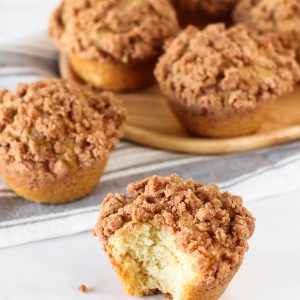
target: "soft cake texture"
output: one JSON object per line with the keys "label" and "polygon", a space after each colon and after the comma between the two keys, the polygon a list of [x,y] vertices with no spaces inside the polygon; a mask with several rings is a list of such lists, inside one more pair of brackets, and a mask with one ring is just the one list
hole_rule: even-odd
{"label": "soft cake texture", "polygon": [[248,248],[247,242],[254,230],[254,217],[243,207],[241,198],[227,193],[222,193],[216,186],[197,183],[190,179],[184,180],[174,174],[166,177],[153,176],[129,185],[128,189],[131,195],[109,194],[101,204],[101,213],[95,229],[96,234],[104,244],[104,248],[123,283],[126,290],[129,294],[137,296],[154,294],[160,292],[170,296],[175,300],[210,299],[217,299],[224,290],[234,274],[238,269]]}
{"label": "soft cake texture", "polygon": [[[125,273],[128,280],[128,284],[126,288],[129,293],[137,296],[155,294],[158,290],[165,294],[173,295],[173,300],[181,299],[184,295],[184,289],[185,283],[197,278],[198,274],[193,271],[192,267],[194,259],[180,251],[176,247],[173,235],[164,228],[158,228],[151,224],[140,224],[131,232],[122,234],[120,231],[116,236],[111,238],[109,243],[112,251],[112,255],[118,265],[122,265],[123,272]],[[134,288],[131,286],[137,286]]]}

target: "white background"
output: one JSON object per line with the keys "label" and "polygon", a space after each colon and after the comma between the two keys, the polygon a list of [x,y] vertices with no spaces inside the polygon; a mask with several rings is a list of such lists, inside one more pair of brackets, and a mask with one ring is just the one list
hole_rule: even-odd
{"label": "white background", "polygon": [[[86,233],[66,238],[55,239],[23,246],[0,250],[0,299],[6,300],[25,299],[35,300],[72,299],[132,299],[123,293],[121,286],[101,250],[101,244],[90,233]],[[222,299],[227,300],[274,300],[299,299],[300,289],[300,191],[292,194],[286,194],[279,197],[253,201],[246,205],[252,211],[257,219],[257,229],[251,241],[251,246],[244,263]],[[44,34],[48,22],[49,14],[59,1],[53,0],[0,0],[0,43],[10,41],[22,43],[28,37],[44,35],[45,43],[45,49],[52,46]],[[80,293],[76,288],[82,283],[92,288],[92,292],[85,295]],[[256,187],[251,187],[254,194]],[[152,299],[161,297],[146,298]]]}

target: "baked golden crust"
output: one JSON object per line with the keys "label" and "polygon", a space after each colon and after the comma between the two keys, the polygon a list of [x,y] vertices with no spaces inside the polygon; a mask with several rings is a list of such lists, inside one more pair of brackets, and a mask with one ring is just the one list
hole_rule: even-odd
{"label": "baked golden crust", "polygon": [[227,287],[230,283],[237,270],[234,270],[231,274],[227,274],[229,275],[221,282],[215,282],[211,284],[207,285],[202,282],[201,280],[193,282],[185,289],[185,295],[184,299],[180,299],[183,300],[195,300],[193,299],[202,300],[217,300],[225,291]]}
{"label": "baked golden crust", "polygon": [[77,200],[89,194],[97,184],[104,171],[107,160],[106,158],[89,167],[74,170],[66,176],[52,180],[46,181],[45,178],[38,178],[32,185],[28,185],[28,179],[25,177],[18,174],[7,172],[3,174],[5,181],[10,188],[21,197],[36,202],[46,204],[63,204]]}
{"label": "baked golden crust", "polygon": [[251,237],[254,230],[254,219],[249,211],[243,207],[241,198],[219,190],[217,186],[197,183],[190,179],[184,180],[174,174],[166,177],[153,176],[129,185],[128,190],[131,195],[110,194],[102,201],[100,216],[95,229],[96,234],[104,244],[104,247],[112,259],[110,240],[114,235],[120,232],[134,231],[134,228],[140,224],[152,224],[166,227],[171,231],[175,238],[176,247],[181,251],[195,258],[193,269],[201,274],[201,284],[212,288],[216,285],[226,284],[227,280],[237,271],[248,248],[247,240]]}
{"label": "baked golden crust", "polygon": [[49,28],[49,33],[58,47],[64,52],[75,55],[82,59],[100,62],[108,59],[125,64],[134,64],[157,56],[161,53],[163,44],[165,40],[177,33],[179,29],[175,11],[168,0],[90,0],[86,1],[74,0],[64,0],[52,16]]}
{"label": "baked golden crust", "polygon": [[191,134],[198,136],[202,136],[218,138],[228,138],[242,136],[257,132],[260,128],[264,121],[266,113],[272,108],[273,104],[272,102],[262,104],[258,106],[252,111],[246,111],[242,113],[232,114],[226,118],[212,118],[212,116],[199,112],[197,106],[188,108],[178,102],[167,99],[170,108],[184,128],[185,127]]}
{"label": "baked golden crust", "polygon": [[[232,279],[238,270],[239,266],[229,274],[221,281],[215,281],[210,283],[202,281],[202,277],[201,276],[185,285],[183,289],[181,297],[178,299],[181,300],[217,300],[223,294],[230,283]],[[150,290],[146,293],[142,293],[137,287],[136,282],[136,278],[132,277],[128,272],[124,271],[124,266],[115,260],[112,254],[112,249],[106,249],[106,252],[113,267],[124,286],[125,290],[129,295],[137,297],[150,296],[160,294],[160,291],[157,289]],[[178,300],[173,298],[171,294],[167,293],[165,295],[167,299]]]}
{"label": "baked golden crust", "polygon": [[249,30],[246,26],[238,25],[228,29],[222,24],[208,25],[202,32],[194,27],[189,27],[181,33],[168,46],[166,52],[160,59],[155,70],[155,74],[164,95],[168,98],[183,105],[187,108],[192,108],[204,115],[210,115],[213,119],[226,118],[230,115],[255,110],[258,106],[294,89],[295,82],[300,79],[300,70],[293,53],[284,49],[274,35],[261,36]]}
{"label": "baked golden crust", "polygon": [[15,93],[3,91],[0,98],[0,169],[4,176],[22,181],[22,185],[32,189],[37,188],[49,188],[52,183],[67,177],[80,169],[92,168],[102,161],[107,159],[110,151],[115,147],[123,133],[126,114],[123,108],[110,93],[100,93],[88,88],[66,80],[50,79],[30,84],[21,84]]}
{"label": "baked golden crust", "polygon": [[262,33],[273,32],[277,33],[280,37],[281,40],[286,47],[293,49],[297,52],[297,57],[300,61],[300,2],[297,0],[278,0],[274,1],[266,0],[241,0],[236,7],[234,13],[234,17],[235,21],[243,23],[252,28]]}
{"label": "baked golden crust", "polygon": [[156,58],[149,61],[145,61],[139,65],[129,66],[111,61],[107,61],[99,63],[93,61],[83,60],[74,55],[69,55],[69,61],[71,66],[76,75],[82,79],[95,87],[111,91],[121,92],[126,91],[137,90],[148,86],[154,83],[155,79],[153,73],[156,61]]}

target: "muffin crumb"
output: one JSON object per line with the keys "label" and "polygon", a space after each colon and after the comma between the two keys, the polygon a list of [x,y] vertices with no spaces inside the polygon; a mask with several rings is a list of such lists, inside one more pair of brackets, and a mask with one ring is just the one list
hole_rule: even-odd
{"label": "muffin crumb", "polygon": [[174,235],[177,248],[184,253],[199,256],[206,259],[200,260],[193,266],[197,270],[203,270],[205,281],[212,282],[217,281],[221,282],[225,277],[239,266],[248,247],[247,241],[251,236],[254,230],[254,219],[249,211],[244,208],[242,199],[227,192],[221,192],[217,186],[210,184],[195,183],[192,179],[182,179],[175,174],[165,177],[153,176],[133,183],[128,186],[129,195],[109,194],[104,200],[101,205],[100,217],[95,229],[96,234],[104,244],[104,248],[109,252],[109,241],[121,228],[127,232],[134,229],[138,224],[152,224],[169,228]]}
{"label": "muffin crumb", "polygon": [[81,285],[80,284],[78,288],[80,292],[84,293],[88,293],[90,289],[89,289],[86,285],[82,284]]}

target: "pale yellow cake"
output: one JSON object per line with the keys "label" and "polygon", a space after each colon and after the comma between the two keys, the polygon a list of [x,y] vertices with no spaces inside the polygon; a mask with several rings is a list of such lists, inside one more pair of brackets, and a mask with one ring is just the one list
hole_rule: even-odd
{"label": "pale yellow cake", "polygon": [[135,296],[142,296],[162,293],[174,300],[215,300],[223,293],[242,263],[244,254],[248,249],[247,241],[251,236],[254,230],[254,219],[249,211],[243,207],[241,198],[219,190],[217,186],[197,183],[190,179],[184,180],[174,174],[166,177],[153,176],[134,183],[128,186],[129,195],[110,194],[102,201],[100,216],[95,229],[96,234],[104,244],[104,249],[128,294]]}

